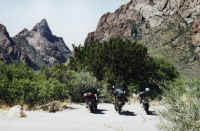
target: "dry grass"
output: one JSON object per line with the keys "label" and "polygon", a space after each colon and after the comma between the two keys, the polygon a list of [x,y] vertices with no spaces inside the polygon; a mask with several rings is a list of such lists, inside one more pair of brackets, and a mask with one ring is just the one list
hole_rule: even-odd
{"label": "dry grass", "polygon": [[161,104],[159,100],[154,100],[150,102],[150,105],[155,106],[160,106]]}
{"label": "dry grass", "polygon": [[[129,99],[128,104],[134,104],[139,103],[139,98],[135,95],[134,95],[130,98]],[[152,106],[160,106],[161,105],[160,100],[154,99],[156,100],[151,101],[150,104]]]}
{"label": "dry grass", "polygon": [[129,104],[134,104],[139,102],[139,100],[137,96],[135,95],[133,95],[133,96],[129,98],[128,103]]}
{"label": "dry grass", "polygon": [[[23,106],[23,110],[41,110],[37,107],[41,107],[37,105],[36,105],[33,107],[28,106],[30,105],[24,104]],[[62,102],[60,102],[65,110],[66,109],[69,107],[67,105],[71,104],[73,102],[69,99],[67,99]],[[0,102],[0,110],[8,111],[8,110],[12,107],[6,104],[2,104],[4,103]],[[22,116],[24,116],[23,114]]]}
{"label": "dry grass", "polygon": [[200,81],[195,81],[193,82],[192,82],[180,85],[176,84],[173,89],[170,90],[170,92],[167,92],[166,95],[163,100],[163,103],[167,110],[162,111],[161,114],[163,123],[161,123],[162,130],[167,131],[200,131],[200,102],[199,100],[200,96],[199,92],[200,88]]}
{"label": "dry grass", "polygon": [[2,104],[0,106],[1,111],[2,110],[9,110],[10,108],[8,105]]}

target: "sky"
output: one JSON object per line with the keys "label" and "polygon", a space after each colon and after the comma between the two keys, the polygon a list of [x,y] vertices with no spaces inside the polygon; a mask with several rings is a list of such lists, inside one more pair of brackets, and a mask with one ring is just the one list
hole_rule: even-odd
{"label": "sky", "polygon": [[83,43],[88,33],[95,30],[98,22],[100,18],[104,13],[108,12],[112,12],[116,9],[120,7],[120,5],[127,3],[130,0],[3,0],[0,5],[0,23],[6,26],[10,36],[13,36],[25,28],[31,30],[35,24],[39,22],[44,18],[48,21],[49,26],[54,34],[63,38],[68,47],[72,50],[72,44],[78,45]]}

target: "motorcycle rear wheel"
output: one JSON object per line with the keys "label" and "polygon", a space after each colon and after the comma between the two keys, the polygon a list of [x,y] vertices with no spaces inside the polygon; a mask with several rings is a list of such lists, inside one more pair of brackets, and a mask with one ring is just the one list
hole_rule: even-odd
{"label": "motorcycle rear wheel", "polygon": [[121,106],[116,103],[115,104],[114,106],[117,113],[118,111],[119,115],[121,112],[122,106]]}
{"label": "motorcycle rear wheel", "polygon": [[149,114],[149,104],[147,103],[142,105],[144,106],[143,107],[147,115]]}
{"label": "motorcycle rear wheel", "polygon": [[95,113],[97,110],[97,106],[93,104],[89,105],[87,106],[89,106],[89,110],[91,113]]}
{"label": "motorcycle rear wheel", "polygon": [[118,107],[118,113],[121,114],[121,107]]}

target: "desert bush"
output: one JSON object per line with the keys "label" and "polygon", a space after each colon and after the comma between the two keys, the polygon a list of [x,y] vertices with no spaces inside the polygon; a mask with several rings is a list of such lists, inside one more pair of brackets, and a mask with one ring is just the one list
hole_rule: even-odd
{"label": "desert bush", "polygon": [[179,79],[174,82],[169,84],[170,88],[165,92],[165,95],[162,101],[163,104],[165,108],[165,110],[161,111],[161,121],[162,119],[161,125],[161,129],[167,131],[199,131],[200,129],[200,100],[199,102],[200,96],[200,80],[199,80],[188,82]]}
{"label": "desert bush", "polygon": [[28,68],[27,66],[23,65],[6,65],[1,63],[0,66],[0,76],[1,74],[0,81],[0,100],[9,105],[22,104],[26,104],[30,106],[33,106],[37,104],[42,104],[55,100],[61,100],[65,99],[69,97],[69,90],[67,86],[56,79],[50,78],[52,79],[46,79],[46,78],[42,73],[36,72]]}
{"label": "desert bush", "polygon": [[40,105],[48,103],[54,101],[63,101],[66,99],[72,98],[70,99],[75,102],[79,102],[83,101],[81,94],[81,92],[90,88],[96,88],[96,89],[101,87],[101,83],[93,76],[88,72],[76,72],[69,69],[66,65],[62,64],[57,64],[52,67],[44,67],[39,71],[34,71],[30,69],[24,65],[8,65],[0,63],[0,101],[9,105],[22,104],[26,104],[31,108],[36,105]]}
{"label": "desert bush", "polygon": [[[63,96],[66,94],[69,94],[71,101],[75,102],[79,102],[83,101],[81,94],[81,92],[90,88],[99,88],[101,84],[100,83],[97,79],[88,72],[80,71],[81,72],[76,72],[69,69],[67,65],[61,64],[57,64],[50,68],[43,68],[42,72],[46,78],[48,80],[53,79],[57,81],[58,83],[55,85],[59,85],[59,83],[64,84],[66,88],[67,86],[67,90],[60,90],[64,88],[56,88],[56,90],[54,90],[54,93],[57,92],[57,95],[52,98],[55,98],[58,96]],[[61,94],[59,95],[59,93],[63,93]],[[62,99],[62,97],[59,98]]]}
{"label": "desert bush", "polygon": [[11,105],[23,101],[24,95],[24,89],[25,89],[27,84],[31,82],[34,76],[34,75],[33,71],[32,71],[25,66],[21,65],[9,65],[1,64],[0,67],[0,75],[1,73],[0,82],[0,99],[4,101],[8,104]]}

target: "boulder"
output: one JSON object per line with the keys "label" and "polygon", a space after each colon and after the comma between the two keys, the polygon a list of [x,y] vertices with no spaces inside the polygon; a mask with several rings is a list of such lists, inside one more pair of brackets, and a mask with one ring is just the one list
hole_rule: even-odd
{"label": "boulder", "polygon": [[11,107],[8,112],[8,118],[15,118],[26,117],[26,113],[25,115],[23,106],[19,105],[17,105],[12,107]]}

